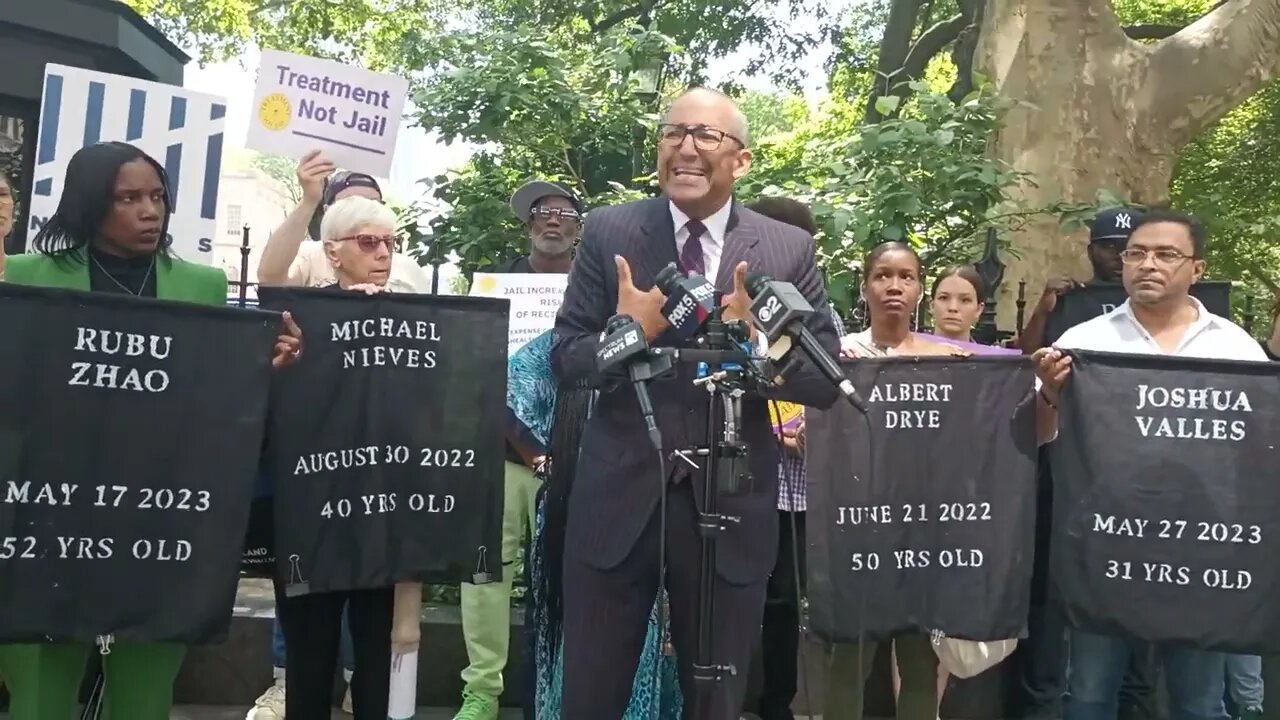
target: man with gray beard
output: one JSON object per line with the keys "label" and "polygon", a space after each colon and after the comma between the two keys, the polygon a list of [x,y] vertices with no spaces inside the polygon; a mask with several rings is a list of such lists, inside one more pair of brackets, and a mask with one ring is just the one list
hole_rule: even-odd
{"label": "man with gray beard", "polygon": [[[536,523],[536,501],[540,480],[536,473],[545,460],[546,450],[510,412],[506,429],[506,453],[501,564],[503,568],[503,581],[481,585],[461,584],[461,615],[469,665],[461,672],[464,685],[461,707],[454,720],[497,720],[499,709],[498,699],[504,687],[503,672],[508,657],[510,638],[510,601],[515,564]],[[572,191],[557,183],[533,180],[518,188],[511,198],[511,210],[529,235],[530,253],[484,269],[493,273],[569,273],[581,225],[581,203]],[[532,652],[526,652],[526,676],[529,689],[533,687]],[[525,695],[526,713],[532,713],[532,698]],[[525,628],[534,627],[530,620]],[[527,552],[525,566],[529,566]]]}

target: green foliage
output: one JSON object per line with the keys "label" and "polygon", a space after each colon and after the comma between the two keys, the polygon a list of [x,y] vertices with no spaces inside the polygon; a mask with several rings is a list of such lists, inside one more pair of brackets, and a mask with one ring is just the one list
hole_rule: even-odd
{"label": "green foliage", "polygon": [[302,191],[297,179],[297,162],[290,158],[262,153],[254,153],[251,165],[269,177],[281,183],[291,201],[296,204],[302,200]]}
{"label": "green foliage", "polygon": [[373,67],[405,67],[395,62],[402,56],[395,52],[406,37],[429,37],[438,31],[449,5],[438,0],[233,0],[123,0],[180,46],[192,48],[202,62],[219,62],[240,56],[250,46],[278,49],[340,59]]}
{"label": "green foliage", "polygon": [[[1010,229],[1034,211],[1011,202],[1013,191],[1025,178],[990,157],[986,146],[1008,104],[988,93],[977,93],[958,106],[921,86],[901,117],[861,127],[852,119],[861,116],[861,104],[831,99],[824,108],[823,116],[790,136],[761,148],[762,161],[740,187],[740,197],[781,194],[809,203],[820,225],[819,253],[826,266],[829,291],[839,307],[847,309],[852,297],[852,271],[860,266],[864,253],[881,242],[898,239],[913,244],[930,266],[975,259],[987,228]],[[878,99],[883,103],[898,101],[896,97]]]}
{"label": "green foliage", "polygon": [[500,33],[458,34],[443,40],[442,59],[415,94],[419,125],[439,133],[446,141],[463,140],[481,147],[461,170],[436,179],[435,197],[450,209],[432,222],[432,232],[445,249],[459,253],[465,273],[524,250],[523,231],[511,214],[507,201],[514,190],[528,179],[556,180],[572,188],[591,206],[637,195],[648,181],[632,177],[648,165],[651,148],[649,130],[657,121],[655,109],[639,99],[632,73],[636,57],[674,50],[666,37],[631,26],[621,26],[589,46],[566,44],[540,30],[523,29]]}

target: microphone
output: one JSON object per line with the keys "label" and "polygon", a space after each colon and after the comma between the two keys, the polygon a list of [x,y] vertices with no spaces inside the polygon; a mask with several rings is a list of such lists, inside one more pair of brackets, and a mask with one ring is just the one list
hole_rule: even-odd
{"label": "microphone", "polygon": [[655,284],[668,299],[662,310],[675,338],[681,341],[691,339],[717,310],[717,301],[715,287],[703,277],[695,274],[685,276],[681,274],[674,263],[670,263],[656,275]]}
{"label": "microphone", "polygon": [[[662,451],[662,437],[656,425],[656,419],[646,381],[662,373],[662,368],[655,368],[649,357],[650,353],[647,345],[642,327],[629,315],[621,314],[610,318],[603,333],[596,353],[597,369],[602,375],[625,367],[634,388],[639,406],[645,421],[648,436],[656,449]],[[670,358],[658,358],[658,364],[670,368]]]}
{"label": "microphone", "polygon": [[785,354],[797,343],[826,379],[838,388],[842,395],[862,414],[867,414],[866,405],[837,363],[819,343],[805,323],[816,311],[792,283],[777,280],[760,273],[749,273],[746,279],[746,287],[753,299],[751,309],[753,321],[770,342],[785,338]]}

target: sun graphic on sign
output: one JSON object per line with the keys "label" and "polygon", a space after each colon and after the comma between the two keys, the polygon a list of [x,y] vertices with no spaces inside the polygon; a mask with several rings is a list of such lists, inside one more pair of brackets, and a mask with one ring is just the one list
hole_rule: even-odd
{"label": "sun graphic on sign", "polygon": [[780,432],[785,429],[795,429],[803,414],[803,406],[798,404],[786,402],[769,402],[770,419],[776,431]]}
{"label": "sun graphic on sign", "polygon": [[272,93],[263,98],[258,110],[258,116],[262,126],[269,130],[277,131],[286,127],[291,119],[291,105],[287,97],[281,93]]}
{"label": "sun graphic on sign", "polygon": [[476,280],[476,294],[487,294],[492,292],[497,286],[497,279],[491,276],[484,276]]}

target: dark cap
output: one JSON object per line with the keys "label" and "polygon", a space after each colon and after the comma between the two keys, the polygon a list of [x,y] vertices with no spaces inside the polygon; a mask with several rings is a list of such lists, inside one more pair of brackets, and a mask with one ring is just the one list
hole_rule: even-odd
{"label": "dark cap", "polygon": [[1091,222],[1090,229],[1090,243],[1108,240],[1127,240],[1142,216],[1140,211],[1125,207],[1116,207],[1100,211]]}
{"label": "dark cap", "polygon": [[530,181],[518,188],[512,196],[510,202],[511,209],[516,218],[522,223],[528,223],[532,208],[540,201],[548,197],[562,197],[568,199],[579,213],[582,213],[581,203],[573,192],[561,184],[544,181]]}
{"label": "dark cap", "polygon": [[372,176],[366,174],[347,171],[339,171],[334,173],[327,179],[323,197],[323,206],[327,207],[333,203],[340,192],[352,187],[366,187],[374,189],[381,195],[380,186]]}

